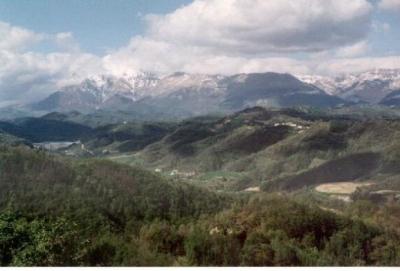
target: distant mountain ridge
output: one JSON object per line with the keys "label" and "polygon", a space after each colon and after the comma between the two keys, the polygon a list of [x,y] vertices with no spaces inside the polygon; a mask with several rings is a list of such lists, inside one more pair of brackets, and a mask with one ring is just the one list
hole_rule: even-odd
{"label": "distant mountain ridge", "polygon": [[312,76],[314,75],[296,76],[302,81],[309,84],[312,84],[326,91],[328,94],[337,96],[345,100],[359,103],[378,104],[388,95],[394,91],[400,89],[400,69],[377,69],[357,74],[347,74],[336,77]]}
{"label": "distant mountain ridge", "polygon": [[383,99],[380,103],[380,104],[393,107],[397,107],[400,106],[400,89],[399,89],[392,92]]}
{"label": "distant mountain ridge", "polygon": [[118,77],[110,75],[104,75],[94,76],[83,80],[80,84],[67,86],[49,96],[45,99],[31,106],[36,110],[46,110],[50,111],[54,110],[65,111],[75,110],[82,111],[89,111],[100,108],[102,104],[110,103],[112,100],[117,98],[135,101],[139,98],[139,93],[141,89],[145,89],[153,87],[158,83],[159,79],[151,73],[141,73],[140,74],[129,76]]}
{"label": "distant mountain ridge", "polygon": [[177,73],[162,77],[149,73],[141,73],[136,75],[119,77],[103,75],[86,79],[79,84],[66,87],[54,93],[45,99],[30,106],[35,110],[67,112],[72,111],[91,112],[97,110],[126,110],[141,113],[150,111],[154,113],[170,115],[174,117],[187,117],[213,113],[222,113],[231,112],[258,105],[270,107],[312,106],[319,107],[328,107],[335,106],[345,103],[342,99],[326,94],[321,88],[303,82],[289,74],[268,73],[248,74],[241,74],[230,76]]}

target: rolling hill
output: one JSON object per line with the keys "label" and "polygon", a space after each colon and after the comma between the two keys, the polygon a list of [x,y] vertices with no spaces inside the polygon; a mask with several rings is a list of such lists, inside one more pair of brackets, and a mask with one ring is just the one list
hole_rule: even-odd
{"label": "rolling hill", "polygon": [[[253,196],[236,194],[230,195],[212,192],[183,182],[165,178],[141,169],[117,164],[104,160],[70,160],[23,147],[12,147],[0,146],[0,243],[1,247],[0,262],[1,266],[24,266],[29,265],[52,266],[233,266],[241,265],[254,266],[363,265],[395,265],[399,263],[399,235],[393,229],[399,218],[381,214],[389,207],[378,207],[377,211],[362,212],[368,223],[350,215],[334,213],[295,197],[261,194]],[[356,212],[365,205],[349,205],[348,212]],[[384,217],[386,221],[383,225],[378,221]]]}
{"label": "rolling hill", "polygon": [[[267,110],[257,106],[223,118],[197,118],[182,122],[176,128],[161,139],[134,153],[112,159],[133,165],[139,165],[168,174],[190,176],[193,181],[207,179],[207,184],[225,189],[242,189],[262,185],[266,188],[279,187],[284,190],[298,189],[319,183],[348,180],[385,179],[400,173],[394,165],[398,159],[396,153],[399,147],[397,143],[400,136],[400,123],[397,119],[373,118],[366,118],[355,115],[332,115],[328,113],[299,110]],[[388,140],[382,142],[382,134]]]}

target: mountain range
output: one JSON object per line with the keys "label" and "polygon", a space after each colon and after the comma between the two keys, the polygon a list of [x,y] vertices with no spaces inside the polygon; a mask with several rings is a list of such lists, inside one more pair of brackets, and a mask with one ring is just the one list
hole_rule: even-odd
{"label": "mountain range", "polygon": [[85,113],[91,113],[101,111],[126,111],[140,119],[165,119],[184,118],[208,114],[224,114],[236,112],[253,106],[274,107],[284,107],[303,106],[324,108],[331,107],[339,107],[351,105],[366,104],[390,106],[396,106],[400,104],[399,95],[395,95],[400,91],[400,70],[374,70],[358,74],[349,74],[336,77],[330,77],[307,75],[295,76],[288,74],[266,73],[239,74],[230,76],[198,74],[191,74],[179,72],[165,76],[158,76],[152,73],[144,72],[122,76],[104,75],[92,76],[75,85],[69,85],[55,92],[43,100],[29,105],[29,110],[45,112],[66,112],[77,111]]}
{"label": "mountain range", "polygon": [[232,76],[210,75],[176,73],[162,78],[150,73],[141,73],[136,75],[118,77],[107,75],[96,76],[86,79],[77,85],[68,86],[54,93],[42,101],[31,105],[32,109],[46,111],[58,111],[63,112],[76,110],[83,112],[90,112],[101,109],[106,110],[121,110],[136,111],[142,113],[146,111],[157,112],[175,117],[184,117],[215,113],[225,113],[232,112],[256,105],[271,107],[284,107],[300,105],[323,107],[336,106],[346,102],[340,98],[326,94],[323,90],[315,86],[301,81],[289,74],[268,73],[258,74],[240,74]]}
{"label": "mountain range", "polygon": [[377,69],[358,74],[349,74],[336,77],[311,76],[309,75],[297,77],[302,81],[314,85],[326,91],[328,94],[337,96],[348,101],[359,103],[378,104],[390,98],[391,93],[400,89],[400,70],[396,69]]}

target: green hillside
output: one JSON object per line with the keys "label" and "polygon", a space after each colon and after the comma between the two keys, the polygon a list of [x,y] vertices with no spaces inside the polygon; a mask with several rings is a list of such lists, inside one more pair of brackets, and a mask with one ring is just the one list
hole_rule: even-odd
{"label": "green hillside", "polygon": [[138,168],[133,168],[102,160],[66,160],[60,157],[54,157],[42,151],[35,151],[22,147],[15,148],[1,147],[0,154],[0,190],[1,196],[0,206],[4,208],[12,206],[18,210],[29,210],[29,214],[53,214],[57,215],[68,209],[75,212],[94,211],[96,216],[115,216],[118,221],[125,223],[130,219],[136,219],[140,220],[157,218],[168,219],[187,216],[194,217],[204,213],[209,213],[219,210],[230,201],[222,201],[223,197],[189,185],[166,180],[157,175]]}
{"label": "green hillside", "polygon": [[[215,176],[214,182],[208,179],[208,184],[217,188],[240,189],[262,185],[266,189],[295,189],[326,182],[361,180],[363,181],[371,179],[380,181],[399,173],[396,164],[400,161],[398,156],[400,133],[400,122],[396,119],[388,119],[381,117],[370,118],[347,115],[340,115],[304,110],[291,110],[269,111],[262,108],[253,108],[222,118],[199,118],[182,122],[177,128],[162,139],[131,155],[110,157],[112,160],[133,165],[141,165],[153,170],[157,169],[167,174],[178,171],[183,176],[193,173],[192,179],[202,180],[206,176]],[[228,185],[220,180],[230,180]]]}
{"label": "green hillside", "polygon": [[[0,159],[0,266],[319,266],[400,265],[400,260],[399,155],[400,124],[397,119],[379,116],[365,117],[336,114],[302,108],[283,110],[267,110],[257,107],[224,117],[213,116],[192,118],[179,123],[125,122],[84,128],[85,133],[79,138],[92,153],[93,158],[71,157],[30,148],[28,141],[3,132],[1,136]],[[40,123],[55,123],[64,127],[77,124],[55,114]],[[24,133],[24,121],[7,122],[4,127],[17,127]],[[70,132],[59,129],[56,133],[69,139]]]}

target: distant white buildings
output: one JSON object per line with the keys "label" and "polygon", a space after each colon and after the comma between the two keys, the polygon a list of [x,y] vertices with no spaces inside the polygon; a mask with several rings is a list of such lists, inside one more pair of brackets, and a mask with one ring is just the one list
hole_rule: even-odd
{"label": "distant white buildings", "polygon": [[292,122],[285,122],[283,123],[276,123],[275,122],[274,127],[287,126],[297,129],[301,130],[305,128],[307,128],[303,126]]}

